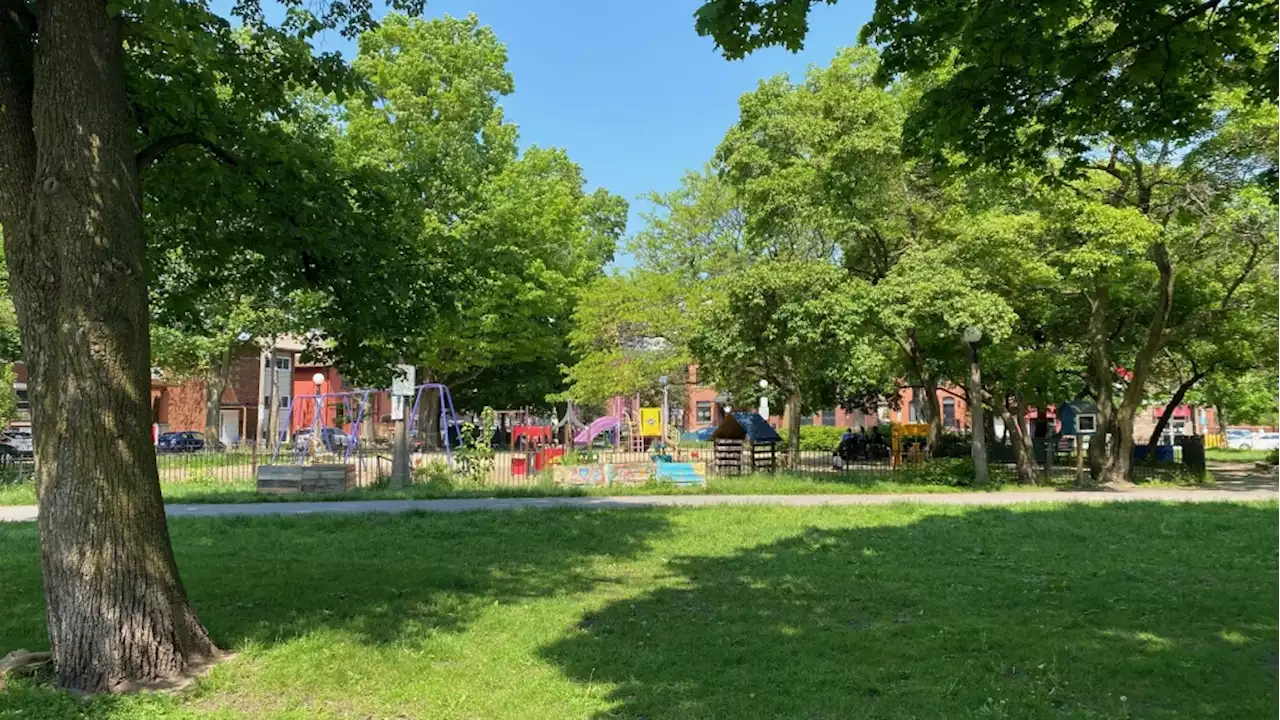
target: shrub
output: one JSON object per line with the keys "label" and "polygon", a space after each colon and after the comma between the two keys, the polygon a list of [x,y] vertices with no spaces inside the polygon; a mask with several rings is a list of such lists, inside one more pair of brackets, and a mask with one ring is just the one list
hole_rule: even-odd
{"label": "shrub", "polygon": [[1272,450],[1269,455],[1266,461],[1267,462],[1272,465],[1280,465],[1280,450]]}
{"label": "shrub", "polygon": [[413,477],[414,483],[436,486],[446,489],[452,488],[453,482],[452,474],[446,462],[437,460],[429,462],[414,470]]}
{"label": "shrub", "polygon": [[[841,436],[847,428],[842,427],[809,425],[800,427],[800,451],[833,451],[838,447]],[[782,439],[781,443],[784,447],[787,443],[788,433],[787,428],[778,431]]]}

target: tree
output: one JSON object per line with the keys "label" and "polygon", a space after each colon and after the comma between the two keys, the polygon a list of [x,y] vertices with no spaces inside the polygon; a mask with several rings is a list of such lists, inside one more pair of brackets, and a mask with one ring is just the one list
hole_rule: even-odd
{"label": "tree", "polygon": [[688,346],[694,327],[694,314],[702,301],[702,286],[674,274],[667,274],[645,270],[636,270],[626,275],[603,276],[591,283],[579,295],[568,340],[577,361],[563,369],[568,387],[562,398],[586,405],[602,405],[614,396],[628,396],[654,391],[661,376],[682,378],[691,359]]}
{"label": "tree", "polygon": [[654,208],[640,213],[646,226],[628,241],[628,250],[635,256],[638,266],[657,274],[674,275],[690,282],[717,278],[740,269],[750,262],[752,254],[746,243],[746,218],[732,186],[721,177],[722,168],[709,163],[700,171],[685,172],[678,189],[668,193],[649,193],[644,197]]}
{"label": "tree", "polygon": [[[19,0],[4,0],[0,14],[0,220],[31,389],[39,517],[48,627],[59,684],[80,691],[120,690],[179,682],[219,655],[185,594],[171,550],[150,437],[148,308],[142,170],[173,153],[197,150],[225,164],[238,163],[236,155],[166,111],[178,108],[210,109],[238,104],[258,90],[347,77],[337,56],[313,58],[304,38],[341,23],[351,33],[371,24],[369,3],[332,4],[325,19],[292,9],[281,31],[266,26],[256,2],[236,5],[256,39],[236,59],[266,60],[251,48],[288,48],[290,62],[257,64],[258,73],[230,93],[216,85],[217,72],[207,66],[195,74],[147,75],[146,68],[180,59],[214,62],[235,38],[200,2],[158,1],[123,9],[88,0],[53,0],[30,6]],[[307,209],[301,198],[318,203],[322,215],[361,196],[358,182],[314,194],[302,193],[270,207],[282,232],[272,245],[301,260],[299,276],[320,284],[313,252],[325,250],[326,242],[291,232]],[[284,155],[278,191],[295,191],[304,179]],[[258,106],[257,125],[272,125],[272,115]],[[267,187],[250,173],[240,187]],[[370,203],[362,211],[387,210]],[[128,55],[121,40],[130,33]],[[171,102],[176,92],[189,102]],[[257,165],[265,175],[274,165]]]}
{"label": "tree", "polygon": [[[740,99],[740,119],[723,140],[716,155],[746,214],[746,245],[755,255],[839,261],[863,292],[883,296],[863,321],[884,339],[888,352],[898,355],[899,377],[923,391],[931,441],[936,445],[942,433],[942,414],[938,391],[943,368],[931,352],[955,355],[955,335],[948,335],[941,343],[933,342],[950,322],[939,325],[937,313],[902,314],[896,311],[900,303],[923,309],[933,295],[912,290],[905,259],[913,247],[927,247],[941,237],[936,224],[943,205],[927,168],[904,157],[901,148],[902,121],[917,92],[907,85],[884,90],[875,78],[879,62],[875,52],[866,48],[842,49],[827,67],[810,69],[802,83],[792,84],[786,76],[771,78]],[[967,281],[952,277],[950,289],[967,288]],[[920,272],[911,276],[930,286],[933,279]],[[885,286],[883,281],[896,274],[898,280]]]}
{"label": "tree", "polygon": [[756,398],[760,392],[756,383],[763,379],[784,398],[789,451],[794,459],[799,449],[800,413],[806,408],[831,407],[837,398],[859,396],[884,387],[887,374],[882,358],[858,331],[865,308],[847,287],[845,272],[821,261],[766,260],[724,280],[722,294],[703,306],[690,345],[701,377],[734,394],[738,405]]}
{"label": "tree", "polygon": [[[363,34],[355,66],[369,78],[378,103],[349,110],[344,152],[358,168],[393,168],[426,203],[421,220],[423,242],[444,260],[442,271],[462,287],[441,323],[421,323],[408,334],[411,345],[405,356],[422,368],[424,377],[452,385],[459,406],[474,409],[544,403],[546,396],[561,391],[560,365],[568,361],[567,340],[576,288],[602,273],[625,223],[626,203],[604,191],[587,192],[581,169],[562,150],[531,148],[517,157],[515,126],[504,123],[497,99],[513,90],[503,45],[475,17],[420,20],[391,15],[377,31]],[[429,428],[438,414],[431,408],[422,408]]]}
{"label": "tree", "polygon": [[[955,3],[947,0],[879,0],[870,22],[861,30],[861,41],[881,47],[884,59],[879,78],[920,75],[941,67],[954,68],[945,81],[925,94],[907,125],[907,137],[918,150],[931,154],[956,149],[972,160],[1005,164],[1015,160],[1040,163],[1048,152],[1075,162],[1087,162],[1092,138],[1107,136],[1126,144],[1154,139],[1189,140],[1213,125],[1214,96],[1225,89],[1247,88],[1252,102],[1274,102],[1277,95],[1277,26],[1275,1],[1259,0],[1238,3],[1222,0],[1161,2],[1146,0],[1104,3],[1063,0],[1039,4],[1031,11],[1018,0]],[[696,12],[696,31],[713,37],[726,56],[734,58],[771,44],[799,50],[808,31],[807,14],[816,0],[708,0]]]}

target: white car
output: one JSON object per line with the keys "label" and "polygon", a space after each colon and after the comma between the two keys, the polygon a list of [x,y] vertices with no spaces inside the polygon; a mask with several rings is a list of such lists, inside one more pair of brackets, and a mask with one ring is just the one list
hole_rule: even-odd
{"label": "white car", "polygon": [[1262,432],[1260,433],[1255,433],[1249,436],[1243,436],[1236,438],[1228,438],[1228,447],[1235,449],[1248,449],[1269,450],[1280,449],[1280,433],[1274,432]]}

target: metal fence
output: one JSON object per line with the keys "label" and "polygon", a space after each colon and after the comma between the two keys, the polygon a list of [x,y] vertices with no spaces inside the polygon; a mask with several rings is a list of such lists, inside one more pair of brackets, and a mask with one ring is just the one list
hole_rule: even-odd
{"label": "metal fence", "polygon": [[[286,446],[275,448],[247,445],[190,452],[157,452],[157,464],[161,483],[203,483],[248,490],[254,487],[258,466],[320,463],[349,465],[356,487],[372,487],[391,475],[392,448],[383,446],[364,446],[350,451],[305,452]],[[417,483],[465,475],[474,484],[496,487],[515,487],[553,484],[556,465],[629,467],[640,471],[653,465],[654,453],[603,449],[580,451],[547,448],[527,451],[495,450],[489,459],[477,462],[455,452],[414,452],[410,458]],[[966,448],[952,447],[940,457],[919,458],[905,455],[895,461],[886,446],[866,448],[846,458],[827,450],[801,450],[793,459],[780,449],[778,455],[778,472],[820,477],[894,477],[902,480],[961,484],[972,471]],[[1068,482],[1088,473],[1087,460],[1082,468],[1073,449],[1036,447],[1038,474],[1053,481]],[[1176,448],[1172,458],[1159,463],[1134,462],[1130,476],[1135,482],[1178,477],[1188,472],[1181,460],[1181,448]],[[708,475],[716,474],[714,451],[708,444],[676,448],[663,455],[674,462],[703,463]],[[1016,473],[1011,447],[995,444],[987,449],[991,472],[995,478],[1012,481]],[[32,461],[12,461],[3,468],[8,481],[20,481],[34,470]],[[743,472],[749,472],[748,451],[744,450]]]}

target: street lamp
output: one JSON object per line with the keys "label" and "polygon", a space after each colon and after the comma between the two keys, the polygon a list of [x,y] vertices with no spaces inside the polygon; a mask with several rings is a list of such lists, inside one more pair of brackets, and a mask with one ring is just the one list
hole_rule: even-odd
{"label": "street lamp", "polygon": [[972,423],[971,434],[971,455],[975,469],[975,485],[985,485],[989,478],[984,436],[985,428],[984,412],[982,402],[982,389],[978,345],[982,338],[982,330],[975,326],[969,326],[963,332],[963,339],[967,347],[970,365],[968,395]]}
{"label": "street lamp", "polygon": [[769,402],[766,392],[769,385],[768,381],[764,379],[760,379],[758,383],[761,392],[759,402],[758,412],[763,419],[767,422],[770,415]]}

